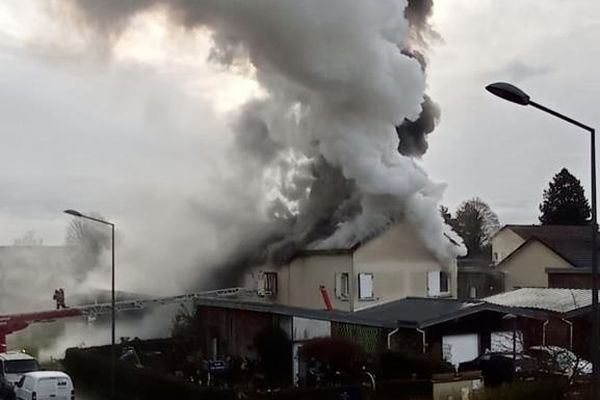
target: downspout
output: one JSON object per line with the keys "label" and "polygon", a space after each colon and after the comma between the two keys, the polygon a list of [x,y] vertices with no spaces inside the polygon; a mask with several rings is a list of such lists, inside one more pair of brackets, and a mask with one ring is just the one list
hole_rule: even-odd
{"label": "downspout", "polygon": [[392,336],[399,332],[399,328],[395,328],[387,334],[387,349],[390,350],[391,348],[391,340]]}
{"label": "downspout", "polygon": [[572,350],[573,348],[573,322],[563,319],[561,320],[568,325],[569,325],[569,350]]}
{"label": "downspout", "polygon": [[427,344],[426,339],[426,333],[424,330],[417,328],[416,327],[416,331],[420,333],[422,337],[422,353],[425,354],[426,352],[426,348]]}
{"label": "downspout", "polygon": [[549,322],[549,320],[546,320],[542,325],[542,345],[546,346],[546,327]]}

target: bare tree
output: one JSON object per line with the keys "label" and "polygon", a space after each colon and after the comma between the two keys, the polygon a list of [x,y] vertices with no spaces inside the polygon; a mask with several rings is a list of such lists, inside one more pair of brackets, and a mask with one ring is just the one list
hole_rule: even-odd
{"label": "bare tree", "polygon": [[23,235],[23,236],[14,240],[13,243],[14,246],[39,246],[43,245],[43,239],[37,237],[35,231],[31,230],[27,232]]}
{"label": "bare tree", "polygon": [[462,237],[467,248],[470,257],[475,257],[483,255],[489,252],[490,239],[499,228],[499,221],[497,216],[491,209],[482,199],[476,197],[465,201],[459,206],[455,214],[455,217],[450,220],[450,224],[457,233]]}
{"label": "bare tree", "polygon": [[[69,224],[66,231],[65,242],[66,245],[74,248],[73,255],[74,271],[76,279],[80,280],[84,278],[87,273],[98,266],[99,259],[103,251],[110,247],[110,234],[106,227],[100,225],[81,218],[74,218]],[[94,218],[103,219],[100,214],[90,213]]]}

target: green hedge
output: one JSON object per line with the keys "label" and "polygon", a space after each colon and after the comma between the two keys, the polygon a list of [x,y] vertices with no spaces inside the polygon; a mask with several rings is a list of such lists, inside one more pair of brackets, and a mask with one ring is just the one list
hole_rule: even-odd
{"label": "green hedge", "polygon": [[[182,400],[191,399],[214,399],[219,400],[234,399],[234,393],[230,390],[220,390],[193,385],[170,375],[118,363],[116,373],[117,398],[130,400],[135,399],[151,400],[178,399]],[[85,350],[72,348],[66,351],[64,363],[65,368],[75,381],[76,385],[82,384],[91,389],[105,395],[110,395],[110,359],[102,355],[102,351],[91,349]]]}

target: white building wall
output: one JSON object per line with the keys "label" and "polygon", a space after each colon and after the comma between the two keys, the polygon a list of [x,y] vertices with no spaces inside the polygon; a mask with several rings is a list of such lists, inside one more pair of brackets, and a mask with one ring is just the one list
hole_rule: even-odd
{"label": "white building wall", "polygon": [[509,228],[504,228],[495,235],[492,239],[492,260],[494,264],[497,264],[503,260],[511,254],[515,250],[526,241]]}
{"label": "white building wall", "polygon": [[410,296],[421,297],[427,297],[428,272],[446,270],[449,276],[450,295],[456,297],[456,264],[444,267],[429,251],[418,237],[411,226],[404,224],[397,224],[357,249],[353,255],[354,277],[354,285],[357,285],[359,273],[372,273],[374,295],[372,300],[359,299],[357,290],[354,290],[353,299],[355,310]]}

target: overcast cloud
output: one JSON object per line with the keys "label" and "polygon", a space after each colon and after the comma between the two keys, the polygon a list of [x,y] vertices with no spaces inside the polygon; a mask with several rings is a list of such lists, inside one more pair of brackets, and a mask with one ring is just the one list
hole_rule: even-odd
{"label": "overcast cloud", "polygon": [[[247,218],[241,224],[252,224],[260,188],[239,183],[245,171],[237,171],[226,156],[230,139],[230,113],[247,98],[261,92],[253,81],[205,62],[210,48],[206,33],[170,29],[163,14],[151,12],[134,19],[110,57],[83,34],[77,35],[51,18],[39,1],[5,0],[0,5],[0,189],[0,244],[8,244],[31,229],[48,244],[62,244],[69,217],[60,213],[65,207],[97,212],[117,222],[122,247],[120,265],[144,270],[143,264],[172,264],[172,253],[179,254],[178,269],[195,262],[208,266],[219,250],[211,239],[223,233],[214,230],[233,209],[248,207]],[[536,223],[542,191],[554,174],[564,166],[581,179],[589,196],[589,147],[586,134],[538,111],[505,103],[483,91],[486,84],[504,79],[515,83],[540,102],[593,126],[598,126],[599,75],[595,66],[600,59],[600,3],[593,0],[549,1],[436,0],[433,24],[443,39],[433,47],[429,57],[429,93],[442,108],[441,124],[429,137],[430,145],[422,163],[434,180],[448,182],[444,203],[453,210],[463,200],[476,196],[485,199],[498,214],[502,223]],[[168,291],[181,286],[172,272],[159,275]],[[189,219],[190,212],[213,216],[215,221],[200,226]],[[204,258],[199,261],[196,246],[204,248]],[[128,274],[122,274],[120,281],[126,286]],[[152,285],[136,282],[136,289]],[[157,276],[145,276],[149,282]]]}

